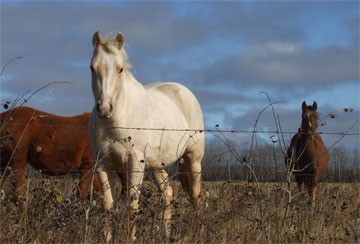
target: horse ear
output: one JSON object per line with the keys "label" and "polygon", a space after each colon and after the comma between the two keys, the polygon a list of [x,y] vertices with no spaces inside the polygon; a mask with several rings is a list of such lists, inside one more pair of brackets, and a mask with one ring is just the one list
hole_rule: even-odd
{"label": "horse ear", "polygon": [[318,110],[317,109],[317,104],[315,100],[312,106],[314,111]]}
{"label": "horse ear", "polygon": [[98,47],[101,43],[102,42],[101,40],[100,31],[98,31],[94,33],[92,41],[93,45],[94,48]]}
{"label": "horse ear", "polygon": [[120,50],[121,50],[124,44],[125,40],[125,39],[122,33],[120,32],[118,32],[116,38],[117,43],[119,51]]}
{"label": "horse ear", "polygon": [[305,110],[307,107],[307,105],[305,101],[302,103],[302,110]]}

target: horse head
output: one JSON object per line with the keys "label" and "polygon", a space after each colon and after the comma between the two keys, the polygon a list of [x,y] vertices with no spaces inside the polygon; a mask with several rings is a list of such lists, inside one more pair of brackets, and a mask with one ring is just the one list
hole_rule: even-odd
{"label": "horse head", "polygon": [[301,127],[302,131],[307,132],[315,132],[316,128],[317,130],[318,122],[317,124],[318,116],[316,111],[317,109],[317,103],[314,101],[313,105],[308,107],[305,101],[302,103],[302,120]]}
{"label": "horse head", "polygon": [[116,37],[109,37],[102,39],[99,30],[93,36],[92,42],[94,49],[90,67],[92,75],[92,89],[95,100],[97,113],[100,118],[107,119],[111,117],[113,113],[113,105],[114,97],[118,91],[122,80],[126,72],[130,67],[130,65],[127,61],[127,55],[123,47],[125,39],[122,33],[118,32]]}

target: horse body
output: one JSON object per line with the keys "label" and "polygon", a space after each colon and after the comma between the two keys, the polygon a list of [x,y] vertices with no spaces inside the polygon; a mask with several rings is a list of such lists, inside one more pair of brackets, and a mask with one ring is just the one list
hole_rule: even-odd
{"label": "horse body", "polygon": [[303,114],[302,115],[302,125],[297,134],[292,139],[288,149],[286,163],[288,166],[292,164],[294,165],[293,172],[300,191],[304,191],[304,186],[305,184],[311,197],[312,197],[313,205],[315,205],[318,177],[328,168],[329,156],[328,151],[320,135],[315,132],[317,128],[317,113],[316,115],[317,105],[315,101],[313,106],[307,106],[305,102],[303,102],[302,107]]}
{"label": "horse body", "polygon": [[[203,132],[204,124],[200,105],[192,92],[180,84],[172,82],[162,83],[158,82],[143,86],[134,78],[128,69],[127,57],[123,48],[124,38],[120,32],[116,38],[102,41],[98,32],[93,36],[94,53],[91,64],[92,74],[92,85],[96,105],[93,110],[90,120],[89,136],[92,144],[93,152],[99,153],[100,164],[99,171],[105,197],[105,208],[110,209],[113,202],[107,175],[111,173],[114,167],[126,167],[128,171],[130,200],[130,214],[134,215],[138,211],[140,187],[142,183],[145,169],[152,170],[159,189],[163,192],[166,206],[164,217],[168,231],[170,227],[169,221],[171,216],[170,202],[172,198],[172,191],[165,168],[183,158],[180,170],[187,173],[180,176],[184,189],[189,195],[194,205],[198,205],[200,189],[201,162],[204,152],[205,141]],[[195,129],[199,131],[191,131]]]}
{"label": "horse body", "polygon": [[[99,144],[103,155],[110,151],[114,156],[115,164],[123,164],[128,161],[126,156],[128,148],[126,143],[121,139],[130,139],[134,146],[138,160],[144,160],[146,169],[155,169],[167,167],[180,158],[184,152],[184,148],[189,140],[188,136],[184,135],[184,131],[166,131],[167,128],[178,130],[193,128],[203,129],[203,123],[202,118],[196,121],[194,118],[199,117],[200,108],[199,104],[192,114],[187,115],[187,119],[183,114],[188,108],[180,103],[191,102],[186,97],[191,97],[190,91],[186,88],[176,83],[164,83],[153,86],[148,90],[145,88],[140,90],[144,93],[143,99],[146,101],[146,108],[141,104],[137,104],[138,94],[135,96],[134,103],[122,96],[120,100],[124,99],[127,102],[117,101],[113,103],[121,104],[128,103],[127,107],[123,109],[114,108],[113,115],[111,119],[104,120],[97,117],[95,108],[92,114],[90,123],[90,127],[97,125],[101,125],[105,127],[115,127],[120,126],[126,128],[150,128],[165,129],[164,131],[147,130],[99,129],[97,131],[97,141],[105,142]],[[172,96],[178,100],[173,102]],[[95,132],[90,129],[90,133]]]}
{"label": "horse body", "polygon": [[[16,189],[15,200],[17,201],[21,194],[25,176],[27,162],[36,169],[48,175],[62,175],[70,173],[79,172],[81,177],[80,184],[79,183],[81,197],[85,197],[90,188],[92,163],[92,154],[87,131],[87,126],[90,114],[88,113],[72,117],[64,117],[51,114],[27,107],[18,107],[1,114],[1,168],[6,169],[8,165],[14,170],[16,182],[15,189]],[[94,189],[100,192],[100,185],[97,176],[94,176]]]}

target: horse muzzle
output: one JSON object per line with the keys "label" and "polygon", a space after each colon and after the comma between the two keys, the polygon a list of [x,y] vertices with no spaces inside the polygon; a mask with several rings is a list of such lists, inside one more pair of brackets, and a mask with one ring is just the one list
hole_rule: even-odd
{"label": "horse muzzle", "polygon": [[107,119],[111,118],[111,117],[113,113],[113,107],[111,103],[104,103],[98,102],[96,107],[97,111],[98,117],[102,119]]}

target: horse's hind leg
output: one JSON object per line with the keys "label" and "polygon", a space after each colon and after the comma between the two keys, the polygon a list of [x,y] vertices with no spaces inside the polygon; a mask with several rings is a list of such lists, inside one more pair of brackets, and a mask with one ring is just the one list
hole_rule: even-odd
{"label": "horse's hind leg", "polygon": [[304,180],[305,182],[304,176],[295,176],[295,177],[299,191],[300,193],[304,193]]}
{"label": "horse's hind leg", "polygon": [[169,183],[169,178],[167,172],[163,169],[159,170],[157,170],[153,172],[153,174],[157,184],[159,190],[162,194],[163,199],[165,206],[165,208],[163,214],[163,219],[165,228],[166,236],[169,237],[170,235],[170,229],[171,225],[170,221],[171,219],[172,209],[171,202],[173,198],[173,192],[172,188]]}
{"label": "horse's hind leg", "polygon": [[118,169],[118,170],[117,174],[120,179],[122,187],[121,192],[121,196],[124,200],[125,199],[127,198],[128,182],[128,177],[127,170],[123,168],[122,168]]}
{"label": "horse's hind leg", "polygon": [[[201,176],[201,164],[202,156],[197,153],[193,152],[189,152],[183,156],[183,160],[184,160],[182,167],[179,169],[181,170],[180,175],[184,175],[180,178],[185,191],[187,191],[191,201],[195,208],[199,207],[198,206],[200,201],[199,197],[201,188],[201,182],[200,184]],[[184,177],[185,174],[186,177]]]}
{"label": "horse's hind leg", "polygon": [[[81,165],[80,170],[80,181],[79,185],[80,191],[80,196],[83,200],[89,192],[91,188],[91,180],[93,185],[93,190],[99,193],[100,193],[100,184],[98,178],[96,174],[93,175],[92,166],[93,165],[89,162],[85,162]],[[93,182],[92,180],[93,177]]]}
{"label": "horse's hind leg", "polygon": [[188,193],[189,195],[189,188],[187,174],[188,173],[185,168],[184,160],[182,157],[179,161],[178,165],[178,169],[180,173],[179,176],[181,184],[183,188],[187,195]]}

